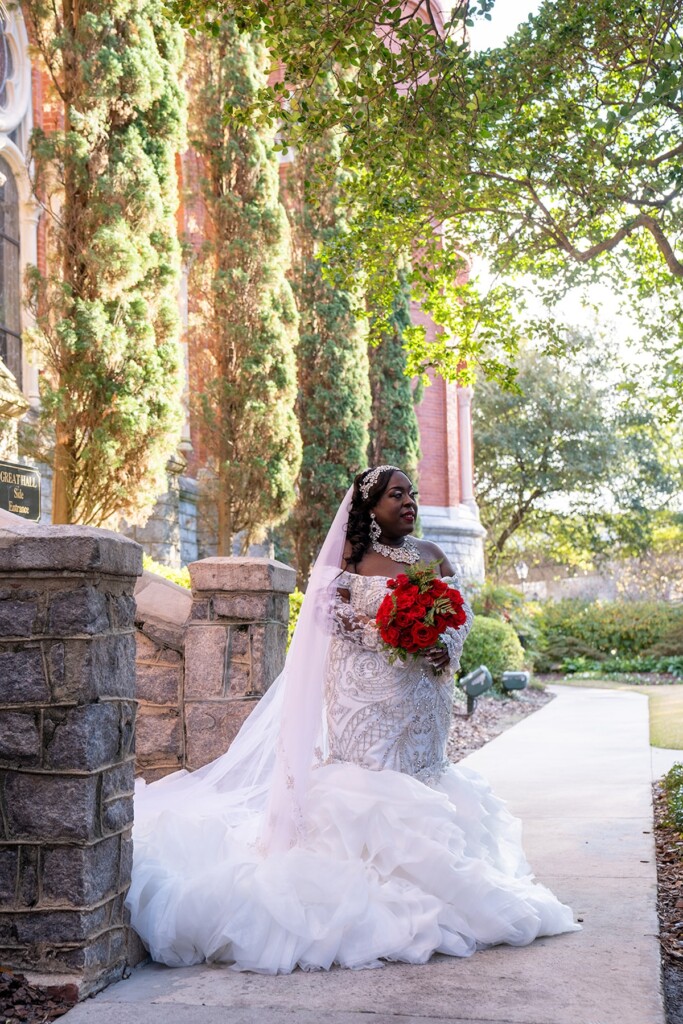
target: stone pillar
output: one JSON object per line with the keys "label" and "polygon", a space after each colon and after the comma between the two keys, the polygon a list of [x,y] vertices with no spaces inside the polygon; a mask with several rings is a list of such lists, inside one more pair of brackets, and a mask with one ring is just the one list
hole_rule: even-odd
{"label": "stone pillar", "polygon": [[187,769],[195,769],[209,762],[226,750],[256,701],[277,677],[284,665],[289,607],[288,595],[294,590],[296,575],[293,569],[275,560],[264,558],[225,558],[213,557],[189,565],[194,601],[185,636],[185,752]]}
{"label": "stone pillar", "polygon": [[128,931],[123,905],[130,879],[132,848],[135,695],[134,582],[142,567],[139,545],[109,531],[69,526],[31,526],[6,515],[0,517],[0,963],[21,970],[70,976],[82,996],[121,976],[127,960]]}

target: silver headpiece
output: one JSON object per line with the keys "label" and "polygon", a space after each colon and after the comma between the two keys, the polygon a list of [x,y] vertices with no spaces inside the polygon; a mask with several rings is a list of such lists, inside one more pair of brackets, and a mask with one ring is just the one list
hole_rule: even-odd
{"label": "silver headpiece", "polygon": [[367,500],[370,492],[376,483],[380,475],[387,470],[396,470],[396,467],[389,465],[381,465],[369,471],[365,470],[370,474],[358,485],[364,501]]}

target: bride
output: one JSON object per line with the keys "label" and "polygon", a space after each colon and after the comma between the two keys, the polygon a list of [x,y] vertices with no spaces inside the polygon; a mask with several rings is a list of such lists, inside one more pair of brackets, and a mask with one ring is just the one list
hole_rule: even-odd
{"label": "bride", "polygon": [[294,968],[373,967],[386,960],[424,963],[435,951],[461,957],[496,943],[523,945],[538,937],[576,930],[571,911],[532,878],[520,844],[520,827],[477,772],[447,763],[444,755],[452,709],[453,677],[472,616],[419,659],[389,664],[374,621],[389,578],[404,564],[437,563],[443,576],[458,585],[448,560],[434,543],[411,538],[417,513],[416,495],[408,477],[394,466],[378,466],[359,474],[343,501],[314,568],[283,672],[254,710],[226,754],[194,773],[180,772],[136,791],[133,878],[128,900],[132,924],[158,962],[183,966],[208,960],[262,973],[291,972]]}

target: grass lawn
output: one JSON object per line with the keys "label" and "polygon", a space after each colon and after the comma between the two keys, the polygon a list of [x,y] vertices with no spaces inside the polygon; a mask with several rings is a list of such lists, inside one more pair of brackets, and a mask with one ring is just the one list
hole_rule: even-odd
{"label": "grass lawn", "polygon": [[562,685],[623,690],[645,694],[649,699],[650,741],[653,746],[668,749],[683,750],[683,684],[661,685],[644,685],[621,682],[607,678],[601,679],[587,679],[570,676],[557,681]]}

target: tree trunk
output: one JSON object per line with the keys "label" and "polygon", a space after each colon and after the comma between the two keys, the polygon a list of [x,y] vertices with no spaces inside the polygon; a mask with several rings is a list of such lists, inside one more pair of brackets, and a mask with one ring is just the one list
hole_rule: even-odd
{"label": "tree trunk", "polygon": [[233,527],[232,512],[230,504],[230,496],[223,462],[221,462],[218,475],[218,489],[217,502],[218,522],[217,555],[223,557],[228,557],[232,555],[233,533]]}

